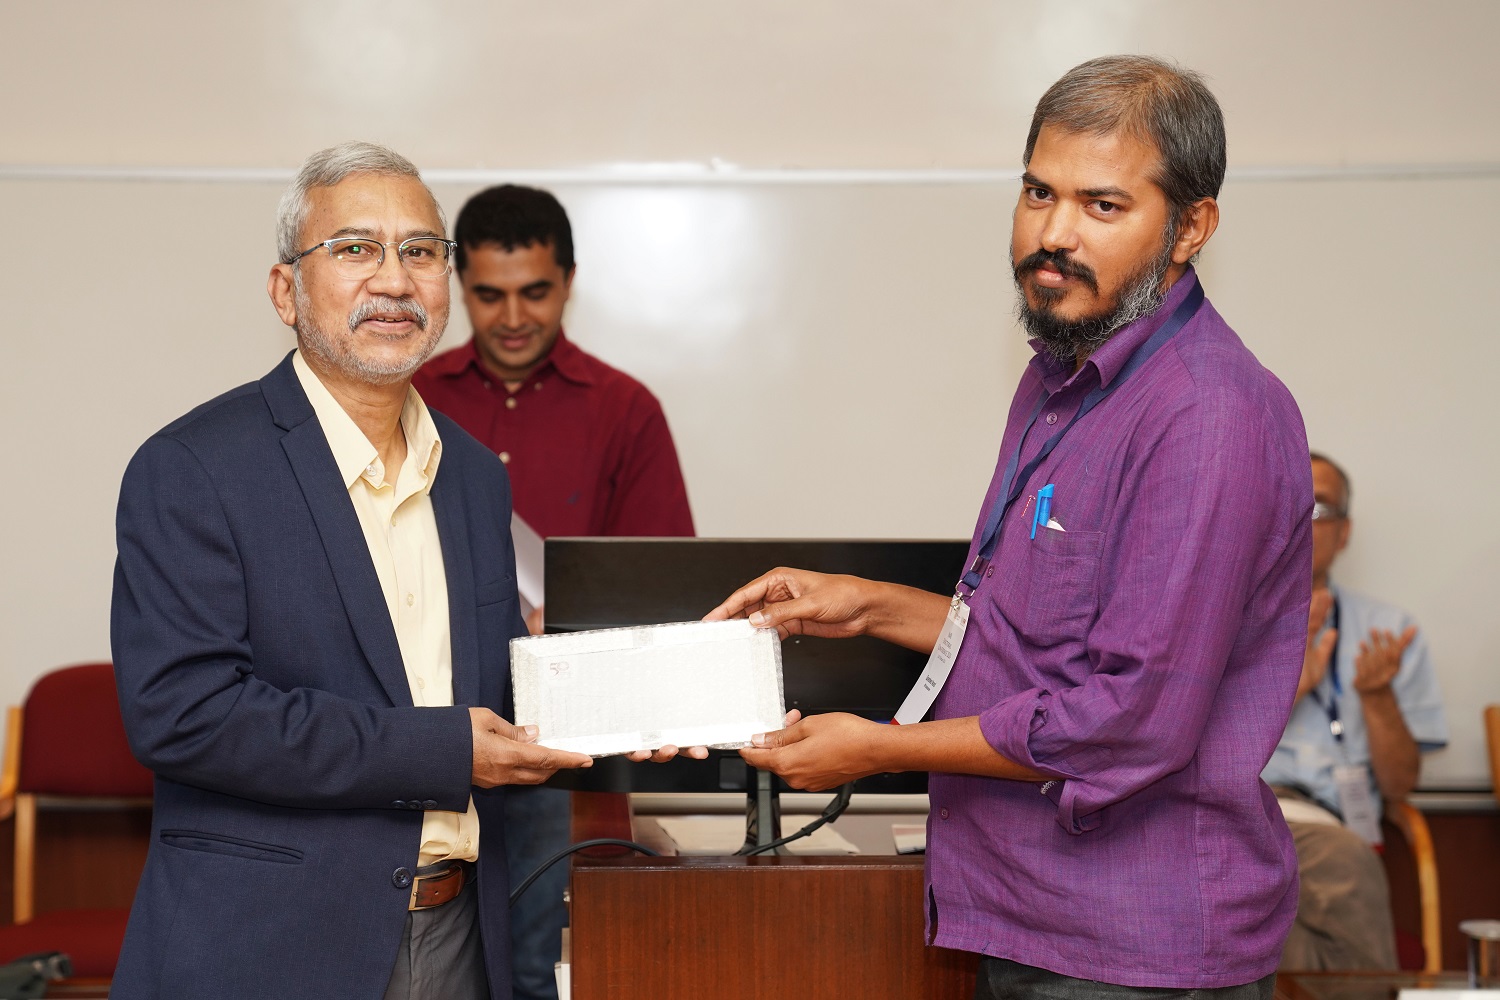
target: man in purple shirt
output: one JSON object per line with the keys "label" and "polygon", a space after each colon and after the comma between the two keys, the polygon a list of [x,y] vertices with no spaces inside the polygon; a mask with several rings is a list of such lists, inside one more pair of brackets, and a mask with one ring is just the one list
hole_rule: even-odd
{"label": "man in purple shirt", "polygon": [[[1309,616],[1312,494],[1302,419],[1287,390],[1261,366],[1206,300],[1191,263],[1215,231],[1226,152],[1220,108],[1198,76],[1149,58],[1107,57],[1077,66],[1045,93],[1033,117],[1013,229],[1013,263],[1022,319],[1038,351],[1019,385],[964,577],[954,598],[853,578],[778,569],[736,592],[710,616],[742,615],[787,634],[875,635],[933,655],[934,721],[893,727],[842,714],[796,719],[743,755],[801,788],[826,788],[873,772],[931,770],[926,906],[930,943],[981,953],[976,997],[1176,995],[1270,998],[1280,949],[1296,908],[1296,853],[1273,794],[1258,777],[1284,729],[1300,673]],[[944,649],[957,649],[944,684],[939,663]]]}

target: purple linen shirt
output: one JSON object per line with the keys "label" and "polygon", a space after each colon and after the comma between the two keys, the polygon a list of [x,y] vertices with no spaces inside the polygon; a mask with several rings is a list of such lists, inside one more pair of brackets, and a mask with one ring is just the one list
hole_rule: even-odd
{"label": "purple linen shirt", "polygon": [[[1294,400],[1205,301],[1195,316],[1132,376],[1068,432],[1005,516],[994,558],[971,599],[968,632],[935,710],[938,718],[976,716],[996,752],[1058,780],[1045,784],[946,774],[931,776],[928,869],[930,941],[1079,977],[1129,986],[1208,988],[1248,983],[1274,971],[1296,907],[1296,858],[1288,829],[1261,773],[1285,727],[1300,673],[1310,595],[1312,489],[1305,431]],[[1189,269],[1157,312],[1117,331],[1076,373],[1043,352],[1032,360],[1014,397],[997,467],[979,522],[981,531],[1008,457],[1021,445],[1021,467],[1072,417],[1089,390],[1116,377],[1134,350],[1159,329],[1198,279]],[[1064,530],[1030,527],[1036,490],[1055,483],[1051,514]],[[1026,419],[1042,405],[1023,443]]]}

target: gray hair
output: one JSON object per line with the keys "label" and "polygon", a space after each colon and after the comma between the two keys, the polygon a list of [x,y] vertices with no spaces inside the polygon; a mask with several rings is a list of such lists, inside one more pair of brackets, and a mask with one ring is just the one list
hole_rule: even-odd
{"label": "gray hair", "polygon": [[1153,179],[1167,197],[1174,224],[1188,207],[1202,198],[1217,197],[1223,181],[1227,158],[1222,110],[1200,75],[1151,57],[1122,55],[1096,58],[1073,68],[1047,90],[1035,108],[1022,163],[1029,165],[1042,126],[1051,125],[1065,132],[1104,136],[1122,133],[1152,145],[1161,155]]}
{"label": "gray hair", "polygon": [[[365,173],[421,179],[418,170],[409,160],[387,147],[365,141],[347,141],[315,153],[308,157],[291,184],[282,195],[277,209],[277,251],[279,261],[288,262],[304,249],[298,245],[300,232],[310,210],[309,193],[313,188],[334,186],[353,174]],[[446,219],[434,197],[433,202],[446,231]]]}

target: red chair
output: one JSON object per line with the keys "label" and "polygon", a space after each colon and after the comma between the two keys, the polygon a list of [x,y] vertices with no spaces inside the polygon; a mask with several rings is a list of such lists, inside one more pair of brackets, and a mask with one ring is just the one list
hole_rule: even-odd
{"label": "red chair", "polygon": [[0,820],[15,816],[14,887],[14,925],[0,927],[0,964],[30,953],[60,951],[71,956],[74,976],[81,978],[112,977],[124,935],[128,909],[72,909],[35,914],[35,872],[38,807],[99,808],[149,808],[153,787],[153,775],[131,756],[123,729],[111,663],[98,663],[65,668],[46,674],[36,682],[22,707],[10,707],[0,785]]}

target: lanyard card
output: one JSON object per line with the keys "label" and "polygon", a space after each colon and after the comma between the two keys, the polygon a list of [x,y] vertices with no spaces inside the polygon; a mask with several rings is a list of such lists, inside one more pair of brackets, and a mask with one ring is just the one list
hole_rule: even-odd
{"label": "lanyard card", "polygon": [[1374,846],[1382,843],[1379,815],[1371,789],[1371,775],[1368,766],[1344,764],[1334,767],[1334,776],[1341,810],[1346,827]]}
{"label": "lanyard card", "polygon": [[930,709],[948,677],[963,640],[969,617],[969,608],[961,598],[955,595],[938,639],[920,678],[906,697],[894,717],[895,724],[908,725],[920,722]]}

